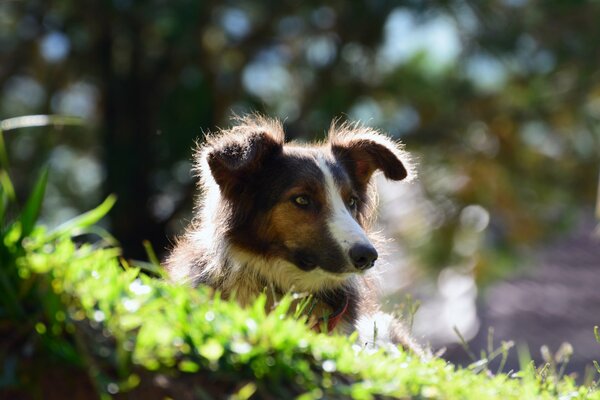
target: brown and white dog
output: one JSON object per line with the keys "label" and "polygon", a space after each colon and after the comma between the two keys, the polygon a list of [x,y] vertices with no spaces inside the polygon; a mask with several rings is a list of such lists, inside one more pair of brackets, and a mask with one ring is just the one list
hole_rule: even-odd
{"label": "brown and white dog", "polygon": [[326,316],[329,330],[339,327],[346,331],[357,330],[362,343],[400,344],[421,354],[420,350],[397,319],[378,310],[376,291],[368,273],[379,257],[368,232],[376,195],[371,179],[375,171],[381,170],[386,178],[397,181],[405,179],[411,174],[409,159],[401,146],[370,128],[357,124],[332,124],[326,142],[314,145],[284,142],[284,131],[279,122],[258,115],[239,118],[236,126],[209,136],[195,154],[195,171],[200,178],[199,187],[202,194],[197,207],[197,215],[166,261],[167,270],[174,281],[208,285],[220,291],[223,297],[234,295],[241,304],[247,304],[267,287],[267,294],[272,296],[294,291],[312,294],[317,302],[312,314]]}

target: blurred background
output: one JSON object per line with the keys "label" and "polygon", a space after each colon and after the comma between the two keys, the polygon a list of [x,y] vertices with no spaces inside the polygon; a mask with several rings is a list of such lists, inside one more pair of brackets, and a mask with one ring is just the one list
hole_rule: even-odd
{"label": "blurred background", "polygon": [[[162,257],[173,238],[190,219],[195,189],[190,171],[191,145],[208,131],[228,126],[232,114],[258,111],[283,119],[289,139],[310,140],[323,138],[332,118],[340,116],[379,128],[405,144],[418,162],[419,180],[411,184],[387,184],[381,179],[380,228],[391,238],[382,271],[384,293],[391,308],[409,293],[422,304],[414,320],[414,334],[456,362],[470,362],[457,344],[456,326],[476,354],[488,344],[488,327],[494,327],[494,347],[504,339],[526,344],[537,360],[543,343],[553,352],[566,340],[575,348],[569,369],[581,372],[592,359],[600,359],[600,346],[594,341],[593,326],[600,323],[600,242],[594,234],[600,155],[600,3],[581,1],[488,0],[473,2],[454,0],[425,2],[373,0],[346,2],[287,1],[99,0],[0,0],[0,119],[33,114],[58,114],[81,117],[83,126],[30,128],[5,132],[16,190],[24,196],[42,164],[50,163],[51,175],[43,218],[52,226],[98,204],[110,192],[119,196],[107,227],[122,244],[126,257],[145,258],[142,241],[147,238]],[[516,366],[516,351],[512,351],[509,366]]]}

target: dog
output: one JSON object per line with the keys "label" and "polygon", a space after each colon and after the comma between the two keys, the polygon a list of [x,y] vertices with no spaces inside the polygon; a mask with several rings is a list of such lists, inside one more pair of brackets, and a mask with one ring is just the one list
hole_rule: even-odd
{"label": "dog", "polygon": [[410,179],[413,174],[409,156],[401,146],[375,130],[357,123],[332,123],[325,142],[311,145],[284,141],[284,131],[280,122],[258,115],[239,117],[235,126],[209,135],[194,155],[194,172],[198,176],[201,195],[197,204],[196,215],[185,232],[177,241],[166,261],[166,267],[171,280],[194,285],[208,285],[219,291],[224,298],[233,297],[243,305],[249,304],[259,293],[266,292],[272,305],[276,297],[290,292],[311,294],[315,300],[311,314],[323,317],[311,322],[316,330],[358,331],[360,342],[382,345],[395,344],[422,355],[422,350],[410,336],[399,320],[379,310],[374,281],[369,272],[374,266],[378,256],[369,228],[373,219],[376,193],[372,178],[375,171],[381,171],[387,179],[398,181]]}

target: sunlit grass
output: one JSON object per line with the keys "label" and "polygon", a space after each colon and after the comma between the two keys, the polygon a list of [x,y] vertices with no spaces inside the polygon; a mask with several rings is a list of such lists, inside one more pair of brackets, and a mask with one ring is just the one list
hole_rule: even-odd
{"label": "sunlit grass", "polygon": [[[224,300],[207,288],[196,289],[173,285],[144,271],[160,276],[160,265],[149,244],[145,244],[150,262],[126,262],[115,239],[94,225],[114,206],[115,198],[111,196],[96,208],[50,231],[36,223],[48,174],[44,169],[23,208],[17,205],[6,167],[2,164],[0,184],[0,204],[3,210],[10,206],[17,210],[10,219],[0,212],[0,334],[0,360],[3,369],[0,375],[0,389],[19,393],[40,392],[32,384],[33,370],[51,360],[57,368],[76,368],[89,376],[98,395],[104,399],[123,391],[134,395],[141,387],[168,391],[170,397],[223,398],[230,394],[234,398],[345,398],[368,399],[381,396],[397,398],[488,399],[600,399],[595,383],[578,387],[559,365],[538,368],[526,361],[524,370],[504,375],[500,369],[493,374],[488,368],[489,360],[507,355],[508,344],[495,351],[490,343],[488,352],[468,368],[458,368],[438,358],[425,360],[401,350],[391,353],[356,343],[356,337],[317,334],[306,325],[302,310],[310,305],[310,298],[300,302],[301,309],[292,309],[293,298],[286,295],[270,313],[265,309],[266,297],[261,295],[251,307],[241,308],[236,302]],[[90,232],[100,238],[96,243],[76,244],[71,237]],[[413,315],[419,305],[413,304],[407,307],[407,315]],[[24,353],[34,363],[21,359]],[[600,345],[597,327],[595,333]]]}
{"label": "sunlit grass", "polygon": [[[41,286],[52,288],[45,295],[52,307],[43,307],[34,324],[35,332],[46,342],[55,343],[60,354],[79,363],[91,363],[97,389],[106,395],[134,389],[140,382],[139,369],[168,373],[169,379],[176,381],[185,375],[196,374],[201,378],[189,386],[202,388],[207,379],[228,391],[237,390],[238,383],[244,382],[242,389],[262,397],[270,394],[284,399],[300,395],[304,398],[370,398],[374,395],[423,398],[507,399],[552,398],[560,394],[572,398],[600,398],[597,393],[590,394],[588,388],[577,388],[570,378],[548,379],[532,367],[515,374],[490,376],[481,369],[458,369],[440,359],[425,361],[401,351],[397,354],[367,351],[348,337],[319,335],[308,329],[302,321],[287,317],[292,298],[286,296],[271,313],[265,312],[265,296],[260,297],[253,306],[246,309],[211,294],[209,290],[175,286],[140,273],[138,268],[124,269],[120,262],[118,248],[96,248],[92,245],[75,246],[66,233],[59,237],[38,227],[24,244],[24,254],[15,261],[18,275],[26,280],[36,280]],[[65,331],[82,337],[75,348],[62,340]],[[112,338],[98,349],[96,337]]]}
{"label": "sunlit grass", "polygon": [[[292,298],[286,296],[271,313],[265,312],[265,297],[261,296],[252,307],[245,309],[211,294],[209,290],[180,287],[143,275],[136,267],[125,271],[118,260],[119,250],[114,248],[97,249],[90,245],[77,247],[66,237],[48,243],[44,231],[40,230],[26,245],[26,253],[17,263],[20,276],[36,275],[38,279],[51,282],[52,295],[60,299],[61,306],[35,324],[38,335],[50,337],[70,324],[76,332],[81,324],[93,328],[96,335],[108,334],[115,340],[103,352],[111,357],[98,357],[98,388],[102,391],[129,390],[140,379],[135,370],[139,367],[152,371],[172,371],[168,374],[176,380],[179,374],[197,373],[203,375],[199,385],[207,378],[230,389],[240,382],[252,383],[252,388],[261,396],[268,394],[290,398],[303,393],[303,398],[338,397],[370,398],[374,395],[425,398],[507,399],[552,398],[560,394],[571,398],[600,398],[597,392],[592,394],[584,387],[577,388],[569,377],[552,380],[532,367],[512,375],[480,373],[485,369],[458,369],[440,359],[423,361],[409,353],[387,354],[365,350],[350,337],[314,334],[302,321],[287,317]],[[100,353],[92,341],[77,349],[89,354]],[[103,371],[120,370],[119,376],[111,376]]]}

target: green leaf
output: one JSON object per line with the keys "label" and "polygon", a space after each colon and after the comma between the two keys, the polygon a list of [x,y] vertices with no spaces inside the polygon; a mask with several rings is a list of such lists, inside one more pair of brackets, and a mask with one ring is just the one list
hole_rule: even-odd
{"label": "green leaf", "polygon": [[0,170],[0,188],[4,194],[5,192],[8,198],[8,199],[12,201],[16,201],[16,197],[13,185],[8,174],[6,170]]}
{"label": "green leaf", "polygon": [[47,234],[46,240],[51,240],[55,239],[66,234],[71,234],[75,231],[87,228],[98,222],[101,219],[109,212],[116,202],[116,195],[109,195],[99,206],[72,219],[62,224]]}
{"label": "green leaf", "polygon": [[224,354],[224,349],[222,345],[216,339],[212,339],[207,340],[203,345],[199,346],[198,351],[200,355],[204,357],[210,361],[216,361]]}
{"label": "green leaf", "polygon": [[130,264],[133,268],[138,268],[147,274],[154,275],[164,279],[167,277],[164,268],[158,264],[158,265],[150,262],[146,262],[138,260],[130,260],[125,263]]}
{"label": "green leaf", "polygon": [[151,263],[156,267],[160,268],[160,262],[153,248],[151,243],[147,240],[144,240],[143,243],[146,253],[150,262]]}
{"label": "green leaf", "polygon": [[5,219],[6,211],[8,207],[10,202],[15,202],[16,198],[14,188],[8,174],[5,170],[1,169],[0,172],[0,233],[5,223]]}
{"label": "green leaf", "polygon": [[4,218],[6,214],[6,210],[11,200],[14,201],[15,199],[15,191],[5,170],[0,170],[0,233],[4,225]]}
{"label": "green leaf", "polygon": [[[5,223],[4,224],[6,209],[8,205],[8,202],[6,194],[4,191],[0,190],[0,240],[2,240],[3,230]],[[2,245],[1,243],[0,246]]]}
{"label": "green leaf", "polygon": [[10,118],[0,121],[0,130],[5,131],[25,128],[53,126],[83,126],[84,122],[82,118],[73,116],[59,115],[47,115],[44,114],[40,115],[28,115]]}
{"label": "green leaf", "polygon": [[0,129],[0,168],[4,169],[8,168],[8,158],[4,141],[4,136],[3,129]]}
{"label": "green leaf", "polygon": [[44,196],[48,178],[48,168],[44,167],[42,172],[35,185],[32,193],[26,203],[20,217],[21,227],[21,239],[27,236],[32,232],[40,212]]}
{"label": "green leaf", "polygon": [[233,400],[246,400],[252,397],[258,388],[254,382],[250,382],[245,385],[234,395],[232,397]]}
{"label": "green leaf", "polygon": [[200,366],[196,363],[192,361],[188,360],[182,360],[178,365],[180,370],[184,372],[193,373],[197,372],[200,368]]}

